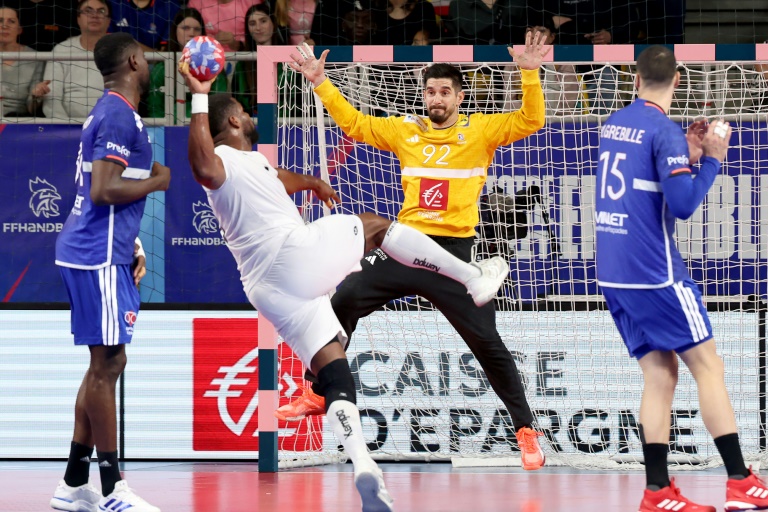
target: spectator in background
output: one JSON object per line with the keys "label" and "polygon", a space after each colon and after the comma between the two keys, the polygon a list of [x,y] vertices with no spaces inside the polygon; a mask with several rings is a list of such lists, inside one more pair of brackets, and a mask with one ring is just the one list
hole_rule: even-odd
{"label": "spectator in background", "polygon": [[19,16],[23,30],[19,41],[21,45],[30,47],[34,50],[49,52],[53,50],[54,46],[80,33],[76,21],[76,9],[73,9],[72,0],[5,0],[1,2],[6,6],[15,9]]}
{"label": "spectator in background", "polygon": [[49,61],[45,66],[44,80],[50,81],[50,91],[44,95],[43,110],[46,117],[58,119],[85,118],[102,95],[104,86],[102,75],[93,61],[93,50],[98,40],[106,35],[111,15],[111,6],[107,0],[79,0],[77,8],[77,21],[82,35],[72,37],[54,47],[52,56],[82,56],[90,59],[86,61]]}
{"label": "spectator in background", "polygon": [[381,24],[380,15],[373,8],[372,0],[318,0],[312,27],[311,38],[316,44],[325,45],[354,45],[375,44],[379,42],[378,32]]}
{"label": "spectator in background", "polygon": [[439,38],[435,10],[431,3],[426,0],[389,0],[381,32],[382,43],[390,45],[412,45],[416,39],[420,41],[424,39],[428,41]]}
{"label": "spectator in background", "polygon": [[314,41],[310,39],[312,24],[316,7],[316,0],[276,0],[275,5],[275,17],[279,27],[289,27],[290,31],[290,45],[298,45],[305,41],[310,45],[314,45]]}
{"label": "spectator in background", "polygon": [[449,17],[445,21],[447,32],[448,41],[454,44],[511,44],[518,41],[523,41],[525,36],[525,30],[528,25],[526,18],[525,0],[453,0],[449,6]]}
{"label": "spectator in background", "polygon": [[[275,17],[267,4],[254,5],[249,9],[245,19],[246,29],[245,44],[248,51],[256,52],[258,46],[286,45],[288,41],[288,32],[287,27],[283,29],[279,28]],[[239,61],[236,65],[232,80],[232,94],[242,105],[245,112],[252,116],[257,115],[257,61]],[[278,83],[283,71],[283,66],[278,64]]]}
{"label": "spectator in background", "polygon": [[[545,95],[545,103],[548,115],[576,114],[575,110],[579,102],[580,94],[580,87],[574,64],[547,65],[542,65],[540,72],[543,90]],[[551,24],[550,26],[536,26],[527,28],[529,32],[534,32],[534,40],[536,33],[544,33],[544,45],[552,45],[557,43],[557,32]]]}
{"label": "spectator in background", "polygon": [[[631,0],[615,0],[609,3],[596,0],[543,0],[543,11],[539,11],[543,25],[551,23],[558,32],[559,44],[568,45],[580,45],[627,44],[633,39],[632,30],[633,25],[630,4]],[[620,108],[618,96],[618,73],[612,66],[597,67],[581,66],[577,69],[582,74],[590,101],[590,114],[605,115]],[[529,19],[536,16],[529,12]]]}
{"label": "spectator in background", "polygon": [[[41,61],[17,61],[4,59],[2,63],[2,83],[0,83],[0,97],[2,97],[2,116],[25,117],[34,113],[36,106],[32,93],[35,85],[39,83],[42,79],[45,63]],[[22,30],[17,10],[0,5],[0,52],[29,52],[34,50],[17,42]]]}
{"label": "spectator in background", "polygon": [[169,28],[173,17],[180,8],[179,0],[117,0],[113,8],[110,32],[127,32],[138,42],[150,51],[159,49],[169,34]]}
{"label": "spectator in background", "polygon": [[[200,12],[192,8],[186,8],[178,11],[174,17],[167,37],[168,41],[168,51],[175,52],[181,52],[186,43],[194,37],[207,34]],[[140,112],[143,117],[165,117],[166,96],[165,83],[166,69],[164,60],[153,65],[150,76],[150,88],[145,103],[140,104]],[[226,92],[228,84],[226,74],[221,72],[212,84],[211,93]],[[184,88],[185,94],[186,118],[191,118],[191,95],[185,86]],[[168,91],[174,98],[174,106],[178,101],[176,97],[176,90],[174,86],[173,91]],[[174,125],[177,121],[176,116],[176,110],[174,107]],[[177,66],[173,65],[174,72],[178,73]]]}
{"label": "spectator in background", "polygon": [[246,13],[251,6],[262,3],[262,0],[189,0],[188,7],[197,9],[203,16],[207,33],[218,40],[223,46],[225,51],[238,51],[244,48],[245,35],[244,22]]}

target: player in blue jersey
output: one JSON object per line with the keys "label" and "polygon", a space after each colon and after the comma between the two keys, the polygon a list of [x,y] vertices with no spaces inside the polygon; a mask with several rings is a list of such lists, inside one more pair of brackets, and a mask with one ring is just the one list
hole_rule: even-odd
{"label": "player in blue jersey", "polygon": [[[667,116],[679,78],[673,52],[662,46],[652,46],[641,53],[637,61],[638,100],[611,116],[601,129],[596,195],[597,277],[611,314],[630,354],[638,360],[644,376],[644,387],[640,410],[640,433],[645,463],[647,485],[639,511],[680,510],[687,512],[715,512],[715,507],[699,505],[684,497],[669,477],[667,459],[671,422],[671,408],[678,375],[678,355],[691,371],[697,383],[702,419],[723,459],[728,475],[725,511],[768,509],[768,487],[744,464],[734,415],[725,384],[723,362],[717,353],[709,319],[698,288],[691,278],[675,243],[674,232],[676,218],[687,219],[693,214],[712,185],[726,155],[731,132],[727,122],[694,122],[687,136]],[[690,165],[701,162],[699,172],[693,177]]]}
{"label": "player in blue jersey", "polygon": [[[94,49],[94,60],[104,79],[105,91],[84,123],[76,166],[77,195],[72,210],[57,239],[56,257],[71,304],[71,326],[75,344],[89,346],[90,364],[78,393],[75,408],[75,427],[67,468],[50,504],[56,510],[83,512],[130,510],[134,512],[159,512],[158,508],[150,505],[134,493],[121,478],[118,466],[115,385],[126,364],[125,345],[131,341],[140,301],[136,285],[140,275],[132,272],[131,267],[146,196],[151,192],[168,190],[170,169],[152,161],[152,150],[146,128],[136,110],[141,96],[149,88],[149,67],[140,46],[129,34],[117,33],[101,38]],[[90,459],[95,444],[97,451],[102,487],[101,493],[88,483]]]}

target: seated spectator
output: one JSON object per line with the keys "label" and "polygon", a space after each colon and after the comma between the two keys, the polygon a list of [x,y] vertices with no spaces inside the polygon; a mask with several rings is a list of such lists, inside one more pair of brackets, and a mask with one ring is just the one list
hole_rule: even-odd
{"label": "seated spectator", "polygon": [[[541,67],[542,85],[545,96],[545,103],[547,110],[547,115],[577,114],[576,110],[580,97],[580,86],[574,64],[546,64]],[[557,43],[557,33],[552,26],[536,26],[528,28],[528,32],[539,33],[543,33],[545,38],[544,44],[552,45]]]}
{"label": "seated spectator", "polygon": [[469,45],[480,44],[511,44],[518,41],[524,40],[525,30],[528,24],[525,15],[525,0],[453,0],[449,6],[449,15],[445,22],[447,40],[454,44],[465,44]]}
{"label": "seated spectator", "polygon": [[147,50],[150,51],[159,49],[169,34],[169,28],[173,17],[180,8],[179,0],[117,0],[114,5],[111,19],[110,33],[119,32],[127,32]]}
{"label": "seated spectator", "polygon": [[[256,52],[258,46],[283,45],[287,43],[288,35],[288,29],[278,30],[276,18],[270,11],[267,3],[253,6],[249,9],[245,19],[247,32],[245,38],[245,44],[248,51]],[[257,61],[239,61],[236,65],[232,80],[232,95],[243,105],[243,110],[253,116],[257,114]],[[278,82],[283,71],[283,66],[278,65]]]}
{"label": "seated spectator", "polygon": [[391,45],[413,45],[417,36],[420,41],[424,39],[428,41],[439,38],[435,10],[431,3],[426,0],[388,0],[387,15],[384,20],[381,32],[381,43]]}
{"label": "seated spectator", "polygon": [[[610,8],[606,9],[606,5],[596,0],[543,0],[543,24],[552,24],[558,32],[558,43],[566,45],[628,44],[632,37],[632,26],[629,5],[630,0],[615,0],[610,3]],[[618,85],[618,73],[612,66],[579,66],[578,71],[583,74],[583,79],[590,101],[590,114],[605,115],[619,108]]]}
{"label": "seated spectator", "polygon": [[[32,115],[36,107],[32,94],[34,88],[42,79],[45,62],[2,59],[2,83],[0,83],[0,97],[2,97],[2,116],[24,117]],[[33,50],[27,46],[23,46],[17,42],[18,38],[22,31],[17,11],[11,8],[0,6],[0,52],[29,52]]]}
{"label": "seated spectator", "polygon": [[87,58],[87,61],[67,61],[59,60],[49,61],[45,66],[44,80],[50,81],[50,92],[44,95],[43,110],[46,117],[67,120],[71,118],[85,118],[103,93],[104,86],[102,76],[93,61],[92,53],[97,41],[106,35],[110,20],[111,8],[108,0],[79,0],[77,10],[77,21],[82,35],[72,37],[53,48],[53,56],[81,56]]}
{"label": "seated spectator", "polygon": [[372,0],[318,0],[312,27],[311,38],[318,45],[353,45],[378,44],[380,40],[379,35],[380,17],[373,9]]}
{"label": "seated spectator", "polygon": [[76,9],[73,9],[72,0],[3,0],[4,5],[15,9],[19,16],[23,30],[19,40],[20,44],[30,47],[36,51],[51,52],[54,46],[80,33],[76,21]]}
{"label": "seated spectator", "polygon": [[[178,11],[173,19],[168,36],[168,51],[175,52],[181,52],[186,43],[194,37],[207,34],[201,14],[196,9],[186,8]],[[178,101],[176,97],[176,87],[171,91],[165,91],[166,70],[165,61],[160,61],[153,66],[150,73],[150,89],[145,102],[140,103],[140,112],[143,117],[165,117],[166,92],[174,98],[174,106]],[[211,93],[226,92],[228,84],[226,75],[223,71],[217,77],[211,87]],[[186,94],[184,101],[186,108],[186,118],[191,118],[191,94],[188,89],[184,87]],[[181,80],[176,64],[173,68],[176,74],[176,81]],[[174,107],[174,125],[178,121]]]}
{"label": "seated spectator", "polygon": [[316,8],[316,4],[315,0],[276,0],[275,11],[275,17],[279,27],[288,27],[290,32],[290,45],[298,45],[305,41],[310,45],[314,45],[314,41],[310,39],[313,18]]}
{"label": "seated spectator", "polygon": [[189,0],[188,7],[197,9],[203,16],[207,33],[218,40],[223,46],[225,51],[238,51],[244,48],[245,35],[244,26],[244,21],[246,13],[251,6],[262,3],[262,0]]}

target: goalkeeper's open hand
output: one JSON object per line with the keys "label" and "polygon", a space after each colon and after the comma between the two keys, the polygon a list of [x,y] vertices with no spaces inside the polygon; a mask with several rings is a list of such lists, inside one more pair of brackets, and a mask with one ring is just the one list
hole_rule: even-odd
{"label": "goalkeeper's open hand", "polygon": [[296,47],[300,55],[292,54],[290,55],[293,61],[288,63],[291,69],[301,74],[316,87],[320,85],[326,78],[324,71],[324,66],[329,50],[324,50],[319,59],[315,58],[313,50],[306,42]]}
{"label": "goalkeeper's open hand", "polygon": [[537,69],[541,66],[543,59],[550,51],[551,47],[544,47],[545,36],[544,32],[538,31],[528,31],[526,37],[525,50],[521,53],[516,52],[512,47],[508,47],[509,54],[521,69],[533,70]]}

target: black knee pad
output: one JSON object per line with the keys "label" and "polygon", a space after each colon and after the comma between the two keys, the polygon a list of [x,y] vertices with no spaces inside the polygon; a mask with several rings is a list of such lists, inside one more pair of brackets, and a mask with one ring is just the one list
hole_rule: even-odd
{"label": "black knee pad", "polygon": [[315,392],[325,397],[325,401],[326,411],[331,404],[337,400],[344,400],[356,404],[356,395],[354,379],[346,359],[337,359],[323,367],[318,373],[318,388]]}

